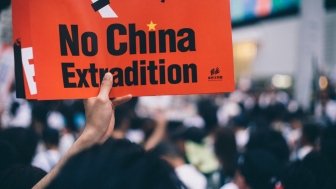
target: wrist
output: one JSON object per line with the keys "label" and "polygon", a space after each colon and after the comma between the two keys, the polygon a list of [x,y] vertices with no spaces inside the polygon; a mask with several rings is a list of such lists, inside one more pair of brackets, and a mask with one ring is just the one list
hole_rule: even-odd
{"label": "wrist", "polygon": [[90,147],[94,145],[99,143],[101,137],[100,137],[101,135],[95,131],[91,129],[87,129],[91,127],[87,125],[84,127],[86,127],[82,134],[81,135],[78,139],[78,143],[79,142],[81,146],[86,147]]}

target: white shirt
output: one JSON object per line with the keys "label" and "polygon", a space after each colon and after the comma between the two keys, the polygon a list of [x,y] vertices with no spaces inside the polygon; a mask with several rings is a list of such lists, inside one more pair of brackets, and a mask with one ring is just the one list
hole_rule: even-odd
{"label": "white shirt", "polygon": [[188,189],[206,189],[207,183],[205,176],[200,173],[195,167],[191,165],[186,164],[175,168],[175,171],[178,177]]}
{"label": "white shirt", "polygon": [[303,160],[309,153],[313,151],[313,147],[308,145],[307,145],[305,146],[304,146],[298,150],[298,159]]}
{"label": "white shirt", "polygon": [[239,189],[237,185],[231,182],[232,183],[228,183],[224,185],[221,189]]}
{"label": "white shirt", "polygon": [[75,141],[76,140],[74,136],[72,134],[68,133],[67,133],[62,136],[61,137],[59,145],[59,150],[62,156],[68,151]]}
{"label": "white shirt", "polygon": [[60,159],[61,156],[58,150],[48,150],[46,151],[40,152],[37,154],[36,155],[33,160],[32,165],[42,169],[47,172],[49,172],[57,163]]}

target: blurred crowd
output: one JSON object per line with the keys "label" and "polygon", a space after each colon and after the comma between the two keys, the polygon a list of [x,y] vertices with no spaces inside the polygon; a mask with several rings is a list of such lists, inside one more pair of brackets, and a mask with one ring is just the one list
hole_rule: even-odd
{"label": "blurred crowd", "polygon": [[[167,161],[174,169],[178,177],[188,189],[282,189],[312,189],[321,188],[330,189],[335,187],[336,175],[336,102],[331,88],[319,92],[315,99],[311,110],[305,112],[288,92],[270,87],[261,90],[249,85],[240,85],[235,92],[228,94],[193,96],[169,96],[136,98],[116,109],[116,122],[115,129],[111,137],[115,139],[126,139],[143,146],[144,149],[153,153]],[[50,171],[75,141],[82,131],[85,124],[85,114],[82,101],[77,100],[65,101],[36,101],[30,102],[20,99],[16,99],[14,90],[8,97],[1,113],[1,121],[0,144],[1,153],[0,168],[4,177],[8,174],[19,174],[6,172],[12,166],[28,166],[33,169],[40,169],[40,176]],[[1,179],[0,183],[16,182],[15,180]]]}

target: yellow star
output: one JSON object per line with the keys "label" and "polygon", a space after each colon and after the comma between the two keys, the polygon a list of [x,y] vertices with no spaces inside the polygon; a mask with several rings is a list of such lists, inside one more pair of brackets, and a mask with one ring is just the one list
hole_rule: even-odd
{"label": "yellow star", "polygon": [[147,23],[147,25],[149,29],[149,31],[155,31],[156,30],[155,26],[156,28],[157,24],[154,24],[152,20],[148,25]]}

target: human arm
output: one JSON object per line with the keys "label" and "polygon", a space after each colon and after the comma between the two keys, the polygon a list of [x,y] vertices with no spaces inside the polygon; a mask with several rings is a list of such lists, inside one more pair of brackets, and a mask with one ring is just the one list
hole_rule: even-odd
{"label": "human arm", "polygon": [[145,143],[144,147],[147,151],[152,149],[156,147],[164,138],[166,134],[166,129],[167,123],[166,118],[162,110],[158,110],[156,115],[155,118],[156,125],[152,134]]}
{"label": "human arm", "polygon": [[124,103],[130,100],[133,96],[129,95],[117,98],[111,101],[109,98],[109,94],[112,87],[112,73],[107,73],[104,77],[101,87],[100,91],[97,97],[94,97],[84,101],[84,104],[86,116],[86,123],[84,131],[74,144],[70,148],[68,151],[48,174],[35,185],[32,189],[41,189],[47,187],[50,182],[57,176],[61,169],[64,165],[71,157],[80,152],[84,150],[89,148],[94,145],[104,143],[109,137],[113,131],[115,122],[115,117],[114,115],[116,106]]}

